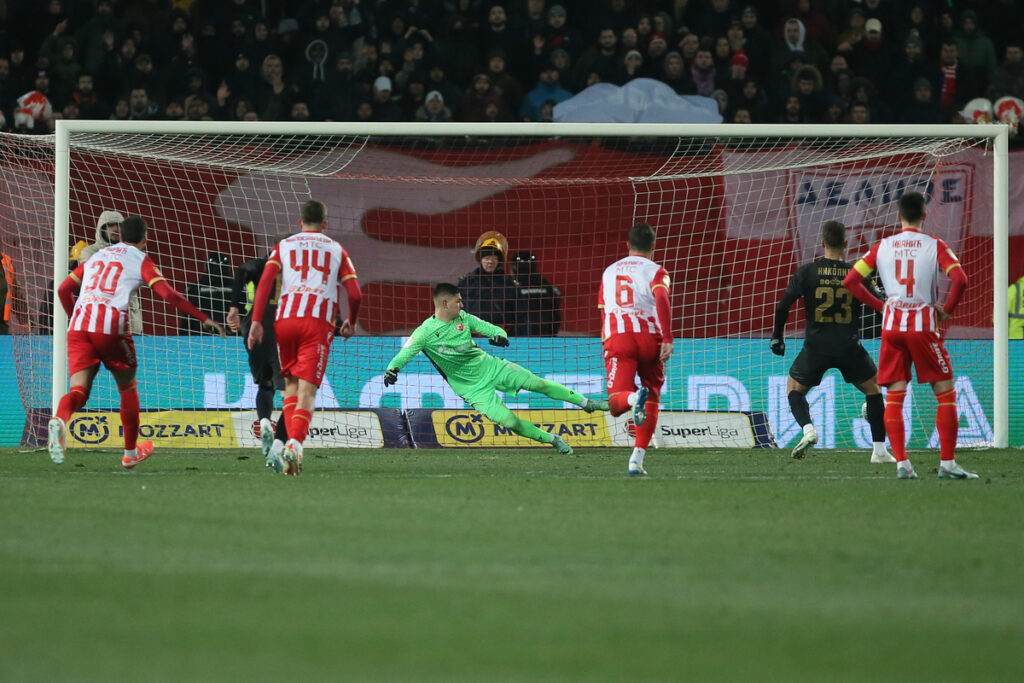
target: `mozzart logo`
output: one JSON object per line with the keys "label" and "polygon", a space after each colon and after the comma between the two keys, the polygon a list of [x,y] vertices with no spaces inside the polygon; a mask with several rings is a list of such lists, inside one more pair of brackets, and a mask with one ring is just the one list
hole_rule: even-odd
{"label": "mozzart logo", "polygon": [[89,444],[97,444],[102,443],[108,439],[110,435],[110,427],[107,416],[94,416],[86,415],[74,419],[68,426],[68,430],[75,439],[82,443]]}
{"label": "mozzart logo", "polygon": [[485,433],[485,427],[483,423],[483,416],[479,414],[456,414],[449,418],[445,423],[445,429],[447,434],[452,438],[461,443],[470,444],[475,443],[481,440]]}

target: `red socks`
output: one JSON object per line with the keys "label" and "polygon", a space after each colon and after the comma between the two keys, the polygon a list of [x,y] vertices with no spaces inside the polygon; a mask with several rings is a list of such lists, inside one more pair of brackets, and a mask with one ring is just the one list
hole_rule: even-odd
{"label": "red socks", "polygon": [[138,435],[140,402],[137,388],[137,384],[134,380],[130,385],[118,388],[121,397],[120,402],[120,416],[123,428],[125,449],[130,451],[135,449]]}
{"label": "red socks", "polygon": [[886,432],[890,441],[890,445],[894,456],[898,462],[907,460],[905,440],[905,432],[902,412],[904,400],[906,396],[906,390],[890,390],[886,393],[885,402],[884,420]]}
{"label": "red socks", "polygon": [[297,440],[302,445],[308,433],[311,420],[311,412],[307,410],[295,407],[292,419],[288,425],[289,438]]}
{"label": "red socks", "polygon": [[944,392],[936,394],[938,404],[936,412],[936,425],[940,442],[940,457],[942,461],[949,461],[954,460],[959,424],[956,401],[956,391],[954,387]]}
{"label": "red socks", "polygon": [[628,397],[631,392],[623,391],[610,396],[609,397],[609,411],[612,416],[618,416],[632,409],[628,402]]}
{"label": "red socks", "polygon": [[283,418],[290,437],[294,435],[291,433],[293,419],[298,400],[298,396],[290,396],[283,399]]}
{"label": "red socks", "polygon": [[57,417],[64,421],[65,425],[69,422],[72,415],[84,406],[90,393],[84,386],[76,385],[71,387],[70,391],[62,398],[58,406]]}
{"label": "red socks", "polygon": [[636,427],[636,439],[635,444],[637,448],[647,449],[652,439],[657,423],[659,412],[659,399],[658,395],[650,394],[646,403],[646,419],[643,425]]}

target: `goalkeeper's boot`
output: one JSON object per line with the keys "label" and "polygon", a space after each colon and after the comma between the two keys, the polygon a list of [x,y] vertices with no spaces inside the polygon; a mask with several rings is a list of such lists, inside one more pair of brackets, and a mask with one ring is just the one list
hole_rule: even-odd
{"label": "goalkeeper's boot", "polygon": [[636,393],[636,402],[633,406],[632,413],[634,425],[638,427],[644,424],[647,416],[646,411],[646,403],[649,393],[649,389],[645,386],[641,386]]}
{"label": "goalkeeper's boot", "polygon": [[265,466],[277,474],[282,474],[284,470],[284,462],[282,455],[284,448],[284,443],[275,439],[272,444],[266,456]]}
{"label": "goalkeeper's boot", "polygon": [[873,452],[870,461],[873,464],[895,463],[896,459],[887,448],[883,446],[881,452]]}
{"label": "goalkeeper's boot", "polygon": [[557,435],[553,435],[551,444],[557,450],[559,454],[570,455],[573,453],[573,448]]}
{"label": "goalkeeper's boot", "polygon": [[899,479],[916,479],[917,475],[913,468],[913,467],[909,460],[906,460],[897,464],[897,475]]}
{"label": "goalkeeper's boot", "polygon": [[953,479],[961,480],[970,479],[976,479],[980,477],[977,474],[966,470],[954,461],[949,467],[940,464],[938,471],[938,477],[940,480]]}
{"label": "goalkeeper's boot", "polygon": [[609,403],[605,400],[594,400],[588,398],[582,407],[585,412],[590,413],[597,411],[607,411],[609,408]]}
{"label": "goalkeeper's boot", "polygon": [[301,473],[302,469],[302,452],[303,448],[301,443],[294,439],[289,439],[285,446],[282,456],[284,463],[284,474],[295,476]]}
{"label": "goalkeeper's boot", "polygon": [[818,436],[814,427],[811,423],[804,427],[804,432],[801,439],[791,452],[794,459],[802,459],[809,448],[818,442]]}
{"label": "goalkeeper's boot", "polygon": [[260,427],[260,437],[263,457],[267,458],[274,440],[274,426],[268,418],[262,418],[259,423]]}
{"label": "goalkeeper's boot", "polygon": [[122,459],[122,465],[127,469],[131,469],[141,462],[149,458],[153,453],[154,449],[154,445],[152,441],[145,441],[138,444],[133,455],[125,454]]}
{"label": "goalkeeper's boot", "polygon": [[52,462],[56,464],[63,464],[66,451],[66,426],[63,419],[55,417],[48,421],[48,450]]}

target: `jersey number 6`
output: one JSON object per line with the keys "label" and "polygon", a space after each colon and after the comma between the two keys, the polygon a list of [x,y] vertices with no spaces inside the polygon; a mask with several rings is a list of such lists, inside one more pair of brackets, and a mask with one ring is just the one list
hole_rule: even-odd
{"label": "jersey number 6", "polygon": [[616,278],[616,304],[621,307],[633,307],[634,303],[633,280],[628,276],[619,274]]}

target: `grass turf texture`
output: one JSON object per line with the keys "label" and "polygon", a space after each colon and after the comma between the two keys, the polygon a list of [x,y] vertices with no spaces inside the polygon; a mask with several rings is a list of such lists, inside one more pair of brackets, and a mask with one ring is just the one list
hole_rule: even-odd
{"label": "grass turf texture", "polygon": [[679,680],[892,681],[1019,680],[1024,632],[1024,453],[1018,450],[962,452],[960,462],[981,474],[979,481],[937,481],[937,451],[911,453],[921,480],[897,481],[893,465],[870,465],[867,453],[838,452],[793,462],[786,451],[651,451],[646,479],[624,477],[628,450],[582,450],[567,458],[544,450],[480,451],[310,451],[301,477],[287,478],[266,472],[258,452],[161,452],[129,473],[119,468],[119,453],[70,452],[64,466],[51,465],[45,453],[0,452],[0,652],[0,681],[62,680],[657,681]]}

